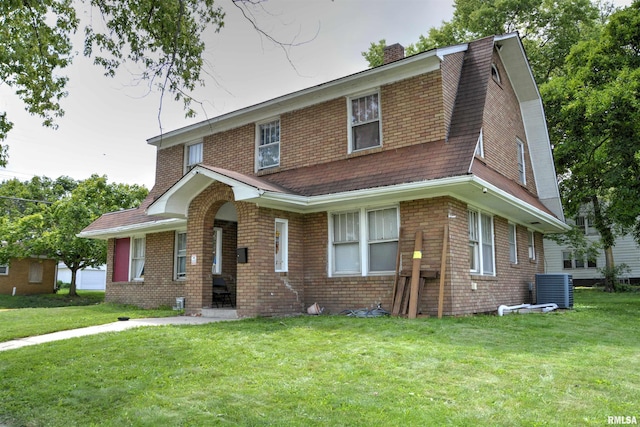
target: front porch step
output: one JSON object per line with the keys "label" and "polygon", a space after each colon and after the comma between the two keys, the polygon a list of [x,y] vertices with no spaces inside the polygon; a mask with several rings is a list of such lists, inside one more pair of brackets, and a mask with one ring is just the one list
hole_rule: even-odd
{"label": "front porch step", "polygon": [[237,310],[230,308],[201,308],[201,316],[209,318],[232,319],[238,319]]}

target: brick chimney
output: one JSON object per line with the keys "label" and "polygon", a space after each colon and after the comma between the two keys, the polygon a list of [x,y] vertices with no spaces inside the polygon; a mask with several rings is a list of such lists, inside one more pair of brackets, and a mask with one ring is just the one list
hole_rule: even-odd
{"label": "brick chimney", "polygon": [[386,46],[384,49],[384,57],[383,64],[387,64],[404,58],[405,52],[404,47],[398,43],[396,43],[390,46]]}

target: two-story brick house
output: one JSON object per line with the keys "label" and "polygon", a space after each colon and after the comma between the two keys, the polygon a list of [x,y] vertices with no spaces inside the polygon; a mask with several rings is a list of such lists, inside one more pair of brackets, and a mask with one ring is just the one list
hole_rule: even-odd
{"label": "two-story brick house", "polygon": [[[421,269],[440,272],[444,242],[447,248],[444,264],[444,315],[493,311],[501,304],[527,302],[533,275],[544,271],[543,234],[564,231],[565,227],[542,104],[518,35],[510,33],[403,58],[403,49],[395,44],[387,53],[402,52],[381,66],[271,100],[159,136],[147,141],[157,148],[156,184],[140,208],[106,214],[81,232],[84,237],[108,239],[107,301],[130,303],[146,307],[173,304],[176,297],[185,297],[187,313],[197,313],[211,305],[213,277],[225,277],[240,316],[299,314],[315,302],[334,313],[379,302],[390,308],[399,246],[401,270],[411,270],[415,231],[423,231]],[[427,279],[418,309],[431,315],[437,311],[439,278]]]}

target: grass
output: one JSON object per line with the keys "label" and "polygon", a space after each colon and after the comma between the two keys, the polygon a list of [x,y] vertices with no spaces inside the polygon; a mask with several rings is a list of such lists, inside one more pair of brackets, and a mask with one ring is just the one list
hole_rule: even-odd
{"label": "grass", "polygon": [[177,313],[171,309],[151,310],[143,310],[133,306],[104,303],[104,292],[81,291],[77,297],[70,297],[67,290],[62,290],[56,294],[21,296],[0,295],[0,342],[24,337],[113,322],[120,316],[126,316],[132,318],[175,316]]}
{"label": "grass", "polygon": [[440,425],[475,426],[559,426],[606,425],[608,416],[639,416],[640,329],[637,325],[640,295],[578,291],[575,310],[543,314],[407,320],[396,318],[365,319],[335,316],[253,319],[196,326],[169,326],[136,329],[39,345],[0,353],[0,423],[10,426],[180,426],[226,425],[259,426],[305,426],[315,424],[338,426]]}

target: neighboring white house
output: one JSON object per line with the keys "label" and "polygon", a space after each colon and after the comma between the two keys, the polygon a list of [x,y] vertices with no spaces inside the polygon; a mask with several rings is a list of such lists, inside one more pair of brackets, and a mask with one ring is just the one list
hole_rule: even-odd
{"label": "neighboring white house", "polygon": [[[88,268],[77,271],[76,284],[76,288],[79,290],[106,290],[106,265],[95,268]],[[71,271],[63,262],[58,264],[57,280],[66,283],[71,283]]]}
{"label": "neighboring white house", "polygon": [[[545,269],[546,273],[567,273],[572,275],[574,286],[588,286],[601,281],[603,277],[600,269],[605,267],[605,256],[603,251],[599,251],[598,256],[594,259],[579,258],[571,247],[561,246],[549,239],[544,239]],[[640,247],[629,234],[616,239],[613,253],[615,265],[627,264],[629,271],[623,273],[619,280],[629,283],[640,283]],[[589,241],[597,241],[600,237],[587,216],[578,216],[575,221],[567,220],[568,223],[574,223],[584,228],[584,233]]]}

